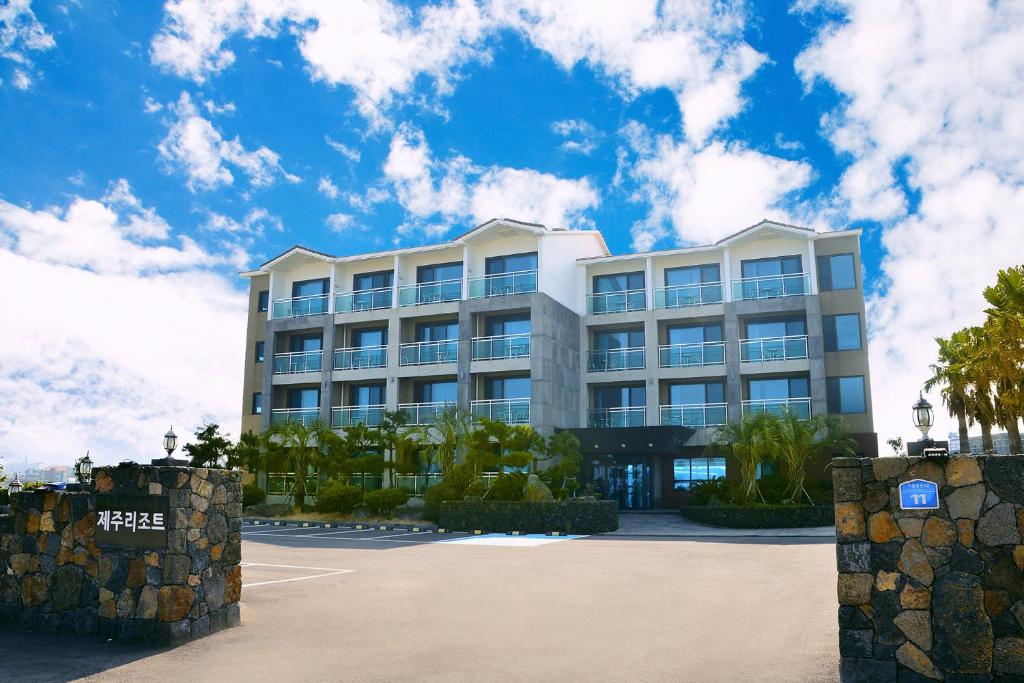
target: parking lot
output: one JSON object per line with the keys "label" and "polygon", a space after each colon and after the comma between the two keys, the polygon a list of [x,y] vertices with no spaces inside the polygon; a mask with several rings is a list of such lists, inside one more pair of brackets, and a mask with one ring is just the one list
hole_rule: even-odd
{"label": "parking lot", "polygon": [[559,680],[583,678],[682,681],[828,681],[837,679],[834,547],[829,539],[800,538],[568,537],[454,534],[375,527],[367,529],[248,525],[243,530],[242,626],[170,650],[0,632],[0,660],[15,680],[70,680],[84,675],[100,680]]}

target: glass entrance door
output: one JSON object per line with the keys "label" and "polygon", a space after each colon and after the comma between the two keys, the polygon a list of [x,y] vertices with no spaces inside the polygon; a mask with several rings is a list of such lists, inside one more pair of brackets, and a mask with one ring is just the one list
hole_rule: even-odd
{"label": "glass entrance door", "polygon": [[640,461],[629,463],[618,463],[610,465],[594,466],[594,482],[602,488],[605,499],[616,500],[620,509],[629,510],[652,509],[651,467],[647,463]]}

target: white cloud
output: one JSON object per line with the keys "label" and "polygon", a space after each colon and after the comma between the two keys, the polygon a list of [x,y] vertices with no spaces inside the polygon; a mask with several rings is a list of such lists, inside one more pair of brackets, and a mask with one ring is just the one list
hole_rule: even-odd
{"label": "white cloud", "polygon": [[26,91],[32,87],[33,82],[31,77],[24,71],[20,69],[15,69],[12,81],[13,86],[19,90]]}
{"label": "white cloud", "polygon": [[326,221],[327,224],[332,231],[340,234],[349,230],[353,224],[353,218],[351,215],[342,213],[335,213],[327,216]]}
{"label": "white cloud", "polygon": [[150,114],[164,110],[164,105],[151,97],[147,96],[144,101],[143,109],[145,113]]}
{"label": "white cloud", "polygon": [[264,236],[268,228],[277,232],[283,231],[284,227],[280,218],[263,208],[255,207],[248,211],[240,222],[228,216],[211,211],[207,212],[207,220],[201,227],[206,230],[225,233],[237,236],[245,245],[252,245],[256,239]]}
{"label": "white cloud", "polygon": [[567,119],[554,122],[551,127],[552,131],[565,139],[561,146],[563,150],[570,152],[577,152],[584,155],[589,155],[597,146],[604,136],[603,132],[599,131],[587,121],[579,119]]}
{"label": "white cloud", "polygon": [[344,156],[352,162],[356,162],[360,161],[361,155],[359,150],[351,147],[333,139],[329,136],[325,136],[325,141],[327,145]]}
{"label": "white cloud", "polygon": [[30,210],[0,200],[0,283],[6,291],[20,294],[5,297],[6,321],[0,328],[0,345],[4,350],[0,371],[0,391],[12,398],[0,414],[0,452],[10,463],[28,459],[69,465],[89,448],[94,459],[106,465],[129,457],[144,462],[161,455],[158,441],[170,423],[184,437],[205,419],[215,420],[237,435],[240,403],[241,369],[237,356],[244,343],[246,298],[232,277],[218,274],[231,255],[206,251],[185,236],[144,239],[133,232],[140,223],[167,226],[163,220],[143,207],[125,182],[118,181],[101,201],[75,197],[64,209]]}
{"label": "white cloud", "polygon": [[220,186],[233,184],[234,176],[227,165],[231,165],[245,174],[254,188],[272,185],[279,176],[292,183],[301,182],[300,178],[284,170],[280,164],[279,155],[265,146],[250,151],[244,147],[237,136],[230,140],[225,139],[210,121],[201,116],[188,93],[182,92],[178,102],[170,106],[175,116],[169,127],[167,135],[158,145],[160,156],[173,168],[185,173],[188,178],[187,185],[191,191],[215,189]]}
{"label": "white cloud", "polygon": [[[910,436],[909,407],[936,357],[933,337],[982,320],[982,287],[992,283],[998,268],[1020,263],[1024,240],[1020,217],[1024,211],[1024,54],[1024,5],[965,0],[954,3],[901,3],[845,2],[837,5],[848,14],[842,22],[821,29],[812,45],[800,54],[795,65],[809,88],[818,82],[832,86],[843,96],[841,104],[825,119],[823,129],[837,150],[853,155],[853,163],[844,174],[835,198],[853,220],[861,218],[884,221],[882,283],[868,303],[875,425],[881,439],[900,434]],[[918,207],[896,179],[904,173],[906,186],[920,196]],[[941,435],[953,424],[944,418],[935,431]],[[930,400],[939,407],[939,395],[934,392]]]}
{"label": "white cloud", "polygon": [[336,199],[339,195],[339,191],[337,187],[333,182],[329,176],[323,176],[319,179],[318,186],[318,191],[324,196],[332,200]]}
{"label": "white cloud", "polygon": [[29,53],[48,50],[56,46],[53,37],[47,33],[44,26],[39,22],[31,8],[31,0],[7,0],[0,4],[0,58],[4,58],[16,64],[12,78],[12,85],[21,90],[29,90],[33,81],[28,72],[33,66]]}
{"label": "white cloud", "polygon": [[208,99],[203,102],[204,107],[210,115],[233,114],[236,110],[236,105],[231,102],[227,102],[221,105],[219,105],[211,99]]}

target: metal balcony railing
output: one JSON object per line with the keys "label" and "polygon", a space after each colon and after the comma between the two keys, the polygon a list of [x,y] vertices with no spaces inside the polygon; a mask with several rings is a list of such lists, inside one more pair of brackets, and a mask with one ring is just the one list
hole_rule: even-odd
{"label": "metal balcony railing", "polygon": [[659,350],[659,365],[663,368],[686,367],[725,364],[725,342],[705,342],[703,343],[660,345]]}
{"label": "metal balcony railing", "polygon": [[327,313],[329,309],[329,294],[324,294],[274,300],[273,305],[273,318],[281,318],[307,316]]}
{"label": "metal balcony railing", "polygon": [[738,279],[732,281],[732,294],[734,300],[748,300],[774,298],[810,294],[810,278],[808,273],[794,273],[792,274],[765,276]]}
{"label": "metal balcony railing", "polygon": [[654,294],[655,301],[654,306],[658,309],[669,309],[685,307],[692,307],[723,302],[723,282],[718,282],[687,285],[678,285],[655,289]]}
{"label": "metal balcony railing", "polygon": [[452,402],[427,402],[425,403],[413,403],[399,404],[398,409],[405,412],[409,425],[424,425],[433,424],[445,410],[456,405]]}
{"label": "metal balcony railing", "polygon": [[396,488],[414,496],[423,495],[428,487],[440,483],[443,479],[443,475],[439,473],[433,473],[429,474],[398,474],[394,475],[395,483]]}
{"label": "metal balcony railing", "polygon": [[538,287],[538,271],[537,269],[486,275],[469,279],[469,298],[484,298],[536,292]]}
{"label": "metal balcony railing", "polygon": [[291,422],[299,422],[306,426],[311,425],[321,418],[319,408],[297,408],[295,409],[273,409],[271,415],[271,424],[279,424]]}
{"label": "metal balcony railing", "polygon": [[391,287],[380,288],[335,294],[335,313],[340,313],[391,308],[393,299]]}
{"label": "metal balcony railing", "polygon": [[503,399],[475,400],[471,402],[471,411],[475,419],[485,418],[503,422],[509,424],[528,424],[530,420],[530,398],[520,398],[518,399]]}
{"label": "metal balcony railing", "polygon": [[790,336],[749,339],[740,339],[741,362],[759,362],[763,363],[789,360],[804,359],[808,358],[808,335],[790,335]]}
{"label": "metal balcony railing", "polygon": [[384,405],[369,405],[365,406],[332,407],[332,428],[342,428],[362,424],[368,427],[375,427],[379,425],[386,408]]}
{"label": "metal balcony railing", "polygon": [[420,305],[461,300],[462,294],[462,279],[452,279],[448,280],[402,286],[399,290],[399,302],[400,306]]}
{"label": "metal balcony railing", "polygon": [[645,365],[645,347],[632,347],[630,348],[606,349],[592,350],[588,352],[588,372],[603,372],[644,369]]}
{"label": "metal balcony railing", "polygon": [[453,363],[457,361],[458,339],[408,343],[400,345],[400,365],[405,366]]}
{"label": "metal balcony railing", "polygon": [[597,293],[587,295],[587,309],[589,314],[595,315],[624,312],[646,310],[647,306],[646,299],[646,290],[642,289],[615,292]]}
{"label": "metal balcony railing", "polygon": [[774,399],[746,400],[742,402],[742,408],[745,413],[758,414],[764,412],[769,412],[779,416],[787,409],[792,411],[804,419],[809,418],[811,414],[811,409],[810,398],[790,398],[788,399]]}
{"label": "metal balcony railing", "polygon": [[595,410],[590,411],[588,418],[588,426],[598,428],[642,427],[646,425],[646,408],[642,406],[634,406],[632,407],[623,407]]}
{"label": "metal balcony railing", "polygon": [[322,351],[317,351],[295,352],[291,353],[275,354],[273,360],[273,374],[288,374],[297,373],[320,372],[322,367]]}
{"label": "metal balcony railing", "polygon": [[375,346],[342,348],[334,350],[334,370],[346,370],[387,367],[387,347],[382,345]]}
{"label": "metal balcony railing", "polygon": [[531,349],[531,336],[529,332],[520,334],[492,336],[486,337],[477,337],[472,339],[472,360],[492,360],[516,358],[529,358]]}
{"label": "metal balcony railing", "polygon": [[727,403],[706,403],[704,404],[684,404],[664,405],[660,406],[660,418],[662,426],[683,426],[693,428],[701,428],[726,424],[727,420]]}

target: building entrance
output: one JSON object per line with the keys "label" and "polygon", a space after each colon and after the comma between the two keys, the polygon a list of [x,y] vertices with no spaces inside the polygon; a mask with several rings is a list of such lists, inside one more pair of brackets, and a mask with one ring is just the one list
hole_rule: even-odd
{"label": "building entrance", "polygon": [[643,461],[594,466],[593,481],[600,489],[605,499],[616,500],[620,509],[627,510],[653,509],[651,466]]}

